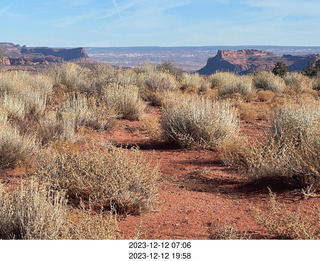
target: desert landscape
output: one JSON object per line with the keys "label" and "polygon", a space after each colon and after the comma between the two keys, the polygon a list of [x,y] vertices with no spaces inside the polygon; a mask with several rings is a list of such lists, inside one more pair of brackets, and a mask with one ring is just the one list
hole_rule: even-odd
{"label": "desert landscape", "polygon": [[320,73],[319,55],[279,56],[260,50],[220,50],[213,59],[209,56],[204,75],[201,70],[190,73],[174,66],[171,62],[145,63],[133,68],[116,67],[90,59],[84,49],[39,48],[3,43],[0,70],[0,140],[0,205],[1,239],[144,239],[185,240],[204,239],[319,239],[319,172],[320,142],[319,138],[320,108]]}

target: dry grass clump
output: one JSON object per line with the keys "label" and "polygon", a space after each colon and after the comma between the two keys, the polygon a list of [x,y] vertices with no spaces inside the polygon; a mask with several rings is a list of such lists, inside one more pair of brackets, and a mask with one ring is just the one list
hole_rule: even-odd
{"label": "dry grass clump", "polygon": [[248,102],[252,102],[258,99],[258,96],[256,92],[252,91],[250,92],[248,92],[244,97],[245,101]]}
{"label": "dry grass clump", "polygon": [[14,72],[6,72],[0,74],[0,88],[1,92],[6,93],[27,93],[28,91],[32,91],[39,92],[45,95],[49,94],[52,90],[53,85],[51,79],[47,76],[40,74],[35,75],[22,71],[16,71]]}
{"label": "dry grass clump", "polygon": [[42,113],[45,109],[46,104],[48,95],[52,92],[52,81],[46,76],[40,74],[38,75],[32,75],[25,72],[19,71],[17,72],[8,72],[0,74],[0,88],[1,92],[0,97],[0,104],[8,110],[10,116],[23,118],[25,114],[34,115],[38,115]]}
{"label": "dry grass clump", "polygon": [[53,78],[55,86],[61,84],[65,86],[69,92],[75,91],[83,89],[88,89],[88,87],[92,85],[91,76],[91,71],[87,68],[81,67],[81,66],[74,63],[65,63],[54,66],[51,70],[50,69],[49,75]]}
{"label": "dry grass clump", "polygon": [[116,217],[112,212],[108,212],[107,214],[99,213],[98,214],[91,210],[82,209],[80,210],[76,209],[74,210],[68,211],[68,228],[66,233],[64,233],[61,239],[74,240],[117,240],[122,239],[121,231],[118,227]]}
{"label": "dry grass clump", "polygon": [[88,93],[92,92],[94,90],[98,92],[100,94],[103,87],[107,85],[114,85],[112,84],[124,86],[137,85],[137,75],[135,71],[131,69],[124,69],[126,70],[117,69],[109,65],[103,64],[98,64],[93,66],[91,75],[92,79],[92,85],[89,90],[88,88],[86,91]]}
{"label": "dry grass clump", "polygon": [[[319,239],[320,235],[319,220],[317,221],[311,216],[304,214],[302,214],[300,210],[289,210],[285,204],[281,204],[277,202],[275,194],[270,191],[269,209],[267,213],[264,213],[260,210],[254,208],[254,217],[258,224],[264,227],[278,239]],[[320,217],[318,213],[318,219]]]}
{"label": "dry grass clump", "polygon": [[280,93],[284,91],[285,87],[285,83],[283,79],[281,77],[277,76],[270,72],[262,71],[257,73],[253,76],[253,86],[257,89],[268,90],[272,91],[276,93]]}
{"label": "dry grass clump", "polygon": [[233,225],[224,224],[219,220],[216,222],[211,224],[210,222],[208,231],[209,233],[209,238],[213,240],[237,240],[242,239],[242,238],[239,232],[235,229]]}
{"label": "dry grass clump", "polygon": [[163,72],[152,71],[148,73],[144,75],[143,75],[145,83],[149,91],[153,92],[174,91],[178,89],[179,88],[178,83],[175,77],[169,73]]}
{"label": "dry grass clump", "polygon": [[88,200],[103,201],[110,208],[115,207],[120,213],[131,213],[138,214],[142,212],[150,210],[155,202],[157,191],[157,187],[158,171],[156,167],[151,167],[151,163],[136,149],[128,151],[121,148],[116,148],[110,145],[100,144],[94,144],[80,153],[72,150],[60,148],[59,151],[50,148],[40,153],[38,160],[38,168],[35,174],[41,179],[52,183],[56,188],[65,190],[70,199],[78,200]]}
{"label": "dry grass clump", "polygon": [[297,142],[303,138],[309,140],[315,138],[318,132],[320,117],[320,103],[312,99],[306,100],[298,100],[295,102],[289,102],[275,108],[272,127],[274,133],[277,140],[284,139],[290,141]]}
{"label": "dry grass clump", "polygon": [[138,87],[134,86],[124,86],[113,84],[107,86],[103,88],[102,93],[102,100],[106,106],[106,107],[114,110],[118,113],[119,117],[124,118],[130,120],[137,120],[144,114],[146,106],[144,102],[140,99]]}
{"label": "dry grass clump", "polygon": [[298,101],[298,103],[287,103],[275,109],[271,131],[265,135],[264,140],[255,142],[254,144],[245,145],[240,148],[233,148],[229,153],[229,162],[235,167],[255,178],[269,178],[280,177],[284,178],[286,182],[296,187],[302,187],[307,189],[317,191],[320,187],[320,165],[319,161],[320,153],[320,130],[319,126],[320,120],[320,105],[318,101]]}
{"label": "dry grass clump", "polygon": [[1,107],[7,111],[9,117],[15,117],[22,118],[26,115],[26,111],[25,102],[19,97],[13,96],[7,93],[5,93],[0,97],[0,101]]}
{"label": "dry grass clump", "polygon": [[300,73],[296,72],[289,72],[291,73],[287,73],[284,77],[285,84],[287,85],[287,89],[290,90],[294,91],[296,93],[302,93],[308,90],[311,90],[312,88],[312,81],[309,77],[305,76]]}
{"label": "dry grass clump", "polygon": [[166,97],[168,93],[178,91],[180,87],[180,83],[177,80],[177,76],[178,72],[172,68],[170,64],[165,63],[158,66],[154,66],[150,64],[146,64],[138,69],[137,80],[137,84],[139,87],[142,98],[155,106],[161,106],[164,98]]}
{"label": "dry grass clump", "polygon": [[6,191],[4,185],[0,184],[0,239],[59,239],[65,229],[66,221],[66,200],[62,192],[46,190],[46,186],[34,182],[29,183],[31,184],[21,183],[20,189],[16,189],[11,192]]}
{"label": "dry grass clump", "polygon": [[252,78],[249,76],[239,76],[232,73],[224,72],[219,72],[210,76],[209,79],[211,80],[212,84],[213,87],[218,89],[218,93],[220,97],[221,96],[236,94],[246,95],[248,93],[252,91]]}
{"label": "dry grass clump", "polygon": [[37,132],[37,138],[39,142],[43,145],[45,145],[53,141],[60,140],[72,140],[76,139],[75,131],[76,127],[76,118],[75,114],[67,112],[47,111],[39,120]]}
{"label": "dry grass clump", "polygon": [[312,78],[312,85],[314,90],[318,90],[319,92],[320,88],[320,74],[316,75],[318,76]]}
{"label": "dry grass clump", "polygon": [[97,214],[92,211],[83,209],[81,210],[72,210],[67,205],[67,200],[63,191],[53,190],[49,184],[41,184],[37,181],[33,179],[21,183],[20,187],[9,192],[4,185],[0,183],[0,239],[44,240],[71,239],[93,239],[97,240],[110,239],[117,239],[121,238],[116,220],[111,214],[107,215]]}
{"label": "dry grass clump", "polygon": [[164,106],[162,116],[162,127],[165,138],[169,141],[177,144],[182,147],[190,147],[194,146],[209,147],[215,146],[227,139],[238,134],[239,127],[237,121],[237,115],[228,102],[213,101],[203,97],[191,96],[182,96],[178,98],[169,100]]}
{"label": "dry grass clump", "polygon": [[95,110],[91,107],[88,106],[88,102],[86,96],[80,94],[76,94],[63,103],[59,109],[59,112],[70,113],[68,114],[73,114],[75,119],[75,125],[78,126],[88,126],[92,125],[96,126],[98,125],[97,120],[98,122],[97,116]]}
{"label": "dry grass clump", "polygon": [[258,117],[258,113],[255,106],[249,103],[242,103],[241,105],[240,103],[239,109],[240,119],[241,119],[248,123],[253,123]]}
{"label": "dry grass clump", "polygon": [[188,73],[183,73],[181,77],[181,89],[184,90],[189,89],[193,89],[203,91],[209,90],[211,87],[211,83],[203,77],[201,76],[197,73],[192,74]]}
{"label": "dry grass clump", "polygon": [[1,111],[0,114],[0,145],[0,168],[2,168],[14,165],[19,162],[27,158],[33,152],[34,152],[37,147],[34,138],[28,135],[21,135],[17,127],[10,125],[6,118],[6,112]]}
{"label": "dry grass clump", "polygon": [[79,93],[75,93],[62,103],[58,110],[58,115],[64,115],[68,114],[73,116],[70,118],[75,120],[75,126],[84,126],[89,127],[95,130],[111,130],[116,124],[116,120],[117,114],[110,105],[106,104],[96,97],[92,96],[89,98],[85,95]]}
{"label": "dry grass clump", "polygon": [[268,90],[264,91],[266,90],[259,90],[257,93],[259,100],[264,102],[272,100],[276,95],[273,91]]}
{"label": "dry grass clump", "polygon": [[160,140],[162,137],[162,131],[160,122],[158,118],[154,115],[146,114],[140,120],[140,127],[139,127],[142,131],[146,131],[150,139],[155,140]]}

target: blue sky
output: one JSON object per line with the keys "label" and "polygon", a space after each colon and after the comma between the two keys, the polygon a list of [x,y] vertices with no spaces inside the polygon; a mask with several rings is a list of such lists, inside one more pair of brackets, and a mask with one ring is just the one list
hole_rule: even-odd
{"label": "blue sky", "polygon": [[42,0],[0,0],[0,42],[11,42],[33,46],[71,47],[75,46],[92,47],[129,46],[201,46],[224,45],[253,45],[320,46],[320,0],[241,0],[237,1],[233,0],[54,0],[50,1]]}

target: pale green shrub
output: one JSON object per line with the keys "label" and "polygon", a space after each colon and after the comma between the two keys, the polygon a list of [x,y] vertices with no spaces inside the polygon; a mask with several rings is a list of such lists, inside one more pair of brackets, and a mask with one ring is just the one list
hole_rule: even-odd
{"label": "pale green shrub", "polygon": [[102,91],[102,100],[107,107],[116,111],[119,115],[119,117],[131,120],[138,120],[144,113],[146,106],[144,102],[140,99],[139,92],[139,88],[135,86],[124,86],[113,84],[111,84],[104,87]]}
{"label": "pale green shrub", "polygon": [[314,240],[320,238],[319,217],[320,219],[319,210],[318,213],[318,218],[312,217],[314,213],[302,213],[300,209],[290,209],[283,203],[278,203],[276,199],[276,195],[270,191],[270,198],[267,212],[264,212],[258,209],[254,209],[254,217],[258,224],[264,227],[278,239],[310,239]]}
{"label": "pale green shrub", "polygon": [[202,91],[204,91],[210,89],[211,85],[210,82],[203,77],[201,76],[197,73],[192,74],[188,73],[183,73],[181,77],[181,84],[182,84],[181,88],[183,89],[192,88],[196,88]]}
{"label": "pale green shrub", "polygon": [[298,103],[287,103],[277,108],[274,113],[274,117],[270,133],[264,136],[264,141],[258,141],[249,145],[242,144],[240,148],[232,148],[233,153],[229,153],[231,165],[256,178],[269,178],[280,177],[284,178],[287,182],[295,187],[303,187],[309,190],[318,190],[320,187],[320,164],[319,160],[320,154],[320,112],[320,105],[318,101],[298,101]]}
{"label": "pale green shrub", "polygon": [[144,75],[145,79],[145,84],[149,90],[149,91],[153,92],[170,91],[174,91],[178,89],[179,87],[176,78],[172,75],[168,73],[164,72],[159,72],[153,71]]}
{"label": "pale green shrub", "polygon": [[320,90],[320,75],[319,73],[316,77],[312,78],[312,85],[314,90]]}
{"label": "pale green shrub", "polygon": [[21,187],[9,193],[5,189],[4,185],[0,184],[0,239],[59,239],[67,224],[66,219],[67,212],[65,207],[66,201],[64,194],[60,192],[47,190],[45,186],[41,185],[32,181],[31,184],[21,183]]}
{"label": "pale green shrub", "polygon": [[[26,135],[21,135],[19,131],[15,126],[11,126],[7,121],[1,122],[0,135],[0,168],[11,166],[22,160],[26,159],[32,153],[36,150],[37,147],[35,143],[35,139],[33,137]],[[5,115],[4,117],[0,117],[4,119]]]}
{"label": "pale green shrub", "polygon": [[92,84],[91,77],[91,73],[90,69],[82,67],[79,65],[72,63],[63,63],[65,64],[60,64],[51,69],[50,73],[49,73],[53,79],[55,84],[61,84],[65,85],[68,89],[68,91],[74,91],[84,89],[88,89]]}
{"label": "pale green shrub", "polygon": [[127,150],[120,148],[116,148],[107,144],[94,144],[90,150],[86,149],[80,153],[67,149],[60,149],[59,151],[51,149],[41,152],[38,158],[38,169],[35,173],[40,179],[51,182],[59,189],[66,190],[68,196],[73,199],[94,200],[104,200],[111,208],[113,205],[120,211],[126,213],[133,213],[137,214],[146,210],[150,210],[155,202],[157,191],[158,170],[150,165],[150,161],[145,158],[138,150]]}
{"label": "pale green shrub", "polygon": [[312,81],[309,77],[305,76],[300,73],[296,72],[289,72],[291,73],[287,73],[284,77],[285,83],[287,85],[287,89],[295,91],[297,93],[301,93],[312,89]]}
{"label": "pale green shrub", "polygon": [[1,107],[5,109],[8,112],[9,116],[18,117],[22,118],[25,116],[26,112],[25,103],[21,98],[6,93],[1,96],[0,97],[0,101]]}
{"label": "pale green shrub", "polygon": [[224,85],[230,81],[235,81],[237,77],[238,76],[233,73],[227,72],[217,72],[209,76],[209,80],[211,81],[213,89],[214,88],[219,88],[219,87]]}
{"label": "pale green shrub", "polygon": [[283,139],[288,140],[297,141],[303,137],[308,139],[315,136],[319,132],[320,114],[320,103],[312,99],[306,100],[299,100],[295,103],[289,102],[275,108],[272,127],[276,139]]}
{"label": "pale green shrub", "polygon": [[22,117],[26,114],[32,114],[37,115],[43,113],[46,105],[47,100],[47,96],[51,93],[52,89],[52,83],[50,79],[46,76],[42,75],[32,75],[27,72],[9,72],[0,74],[0,91],[1,89],[0,101],[4,107],[8,107],[8,112],[14,116]]}
{"label": "pale green shrub", "polygon": [[86,96],[80,94],[76,94],[72,96],[71,97],[71,98],[64,102],[59,109],[59,111],[64,112],[71,113],[69,114],[74,114],[77,126],[85,126],[90,124],[88,123],[97,119],[96,114],[93,108],[89,107],[88,104]]}
{"label": "pale green shrub", "polygon": [[238,134],[239,127],[237,121],[237,115],[228,102],[213,101],[202,97],[192,96],[182,96],[178,98],[169,100],[164,106],[162,116],[162,126],[165,137],[168,141],[178,144],[179,146],[186,147],[197,145],[204,147],[208,147],[217,146],[217,145],[233,136]]}
{"label": "pale green shrub", "polygon": [[234,94],[238,94],[245,95],[248,93],[253,91],[252,84],[252,78],[249,76],[239,76],[232,73],[226,72],[217,72],[219,73],[212,74],[209,78],[211,82],[213,87],[218,89],[218,92],[219,96],[229,95]]}
{"label": "pale green shrub", "polygon": [[263,71],[256,73],[253,77],[253,86],[258,89],[269,90],[278,93],[282,93],[285,88],[285,84],[284,80],[280,77],[275,75],[272,73],[270,72]]}
{"label": "pale green shrub", "polygon": [[47,111],[40,119],[39,122],[39,126],[37,132],[37,138],[42,145],[48,144],[49,142],[59,140],[75,140],[76,138],[75,132],[76,126],[76,115],[72,113],[68,112]]}
{"label": "pale green shrub", "polygon": [[120,239],[121,237],[115,218],[111,214],[105,215],[101,213],[97,214],[92,211],[83,209],[71,211],[67,204],[67,200],[63,191],[59,191],[53,190],[51,184],[41,184],[33,178],[31,181],[22,181],[20,187],[9,192],[4,185],[0,183],[0,239],[44,240],[71,239],[87,239],[101,240],[110,239]]}

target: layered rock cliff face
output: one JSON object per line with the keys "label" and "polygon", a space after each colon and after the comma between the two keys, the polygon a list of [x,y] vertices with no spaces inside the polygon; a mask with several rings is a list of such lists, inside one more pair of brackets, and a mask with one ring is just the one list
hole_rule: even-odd
{"label": "layered rock cliff face", "polygon": [[37,47],[29,47],[17,45],[10,43],[0,43],[0,49],[5,56],[2,60],[2,64],[9,65],[35,65],[39,64],[60,63],[66,61],[72,62],[89,63],[95,62],[88,56],[83,48],[75,48],[65,49],[59,48]]}
{"label": "layered rock cliff face", "polygon": [[239,74],[248,74],[249,72],[262,71],[260,70],[271,71],[277,62],[283,62],[289,66],[290,71],[299,71],[303,69],[307,68],[309,61],[315,62],[316,60],[320,59],[320,55],[313,54],[307,55],[296,56],[292,55],[288,55],[278,56],[273,53],[250,49],[251,50],[241,50],[237,51],[225,50],[219,50],[216,56],[208,59],[206,66],[198,71],[200,74],[209,75],[218,71],[226,71],[233,72]]}

